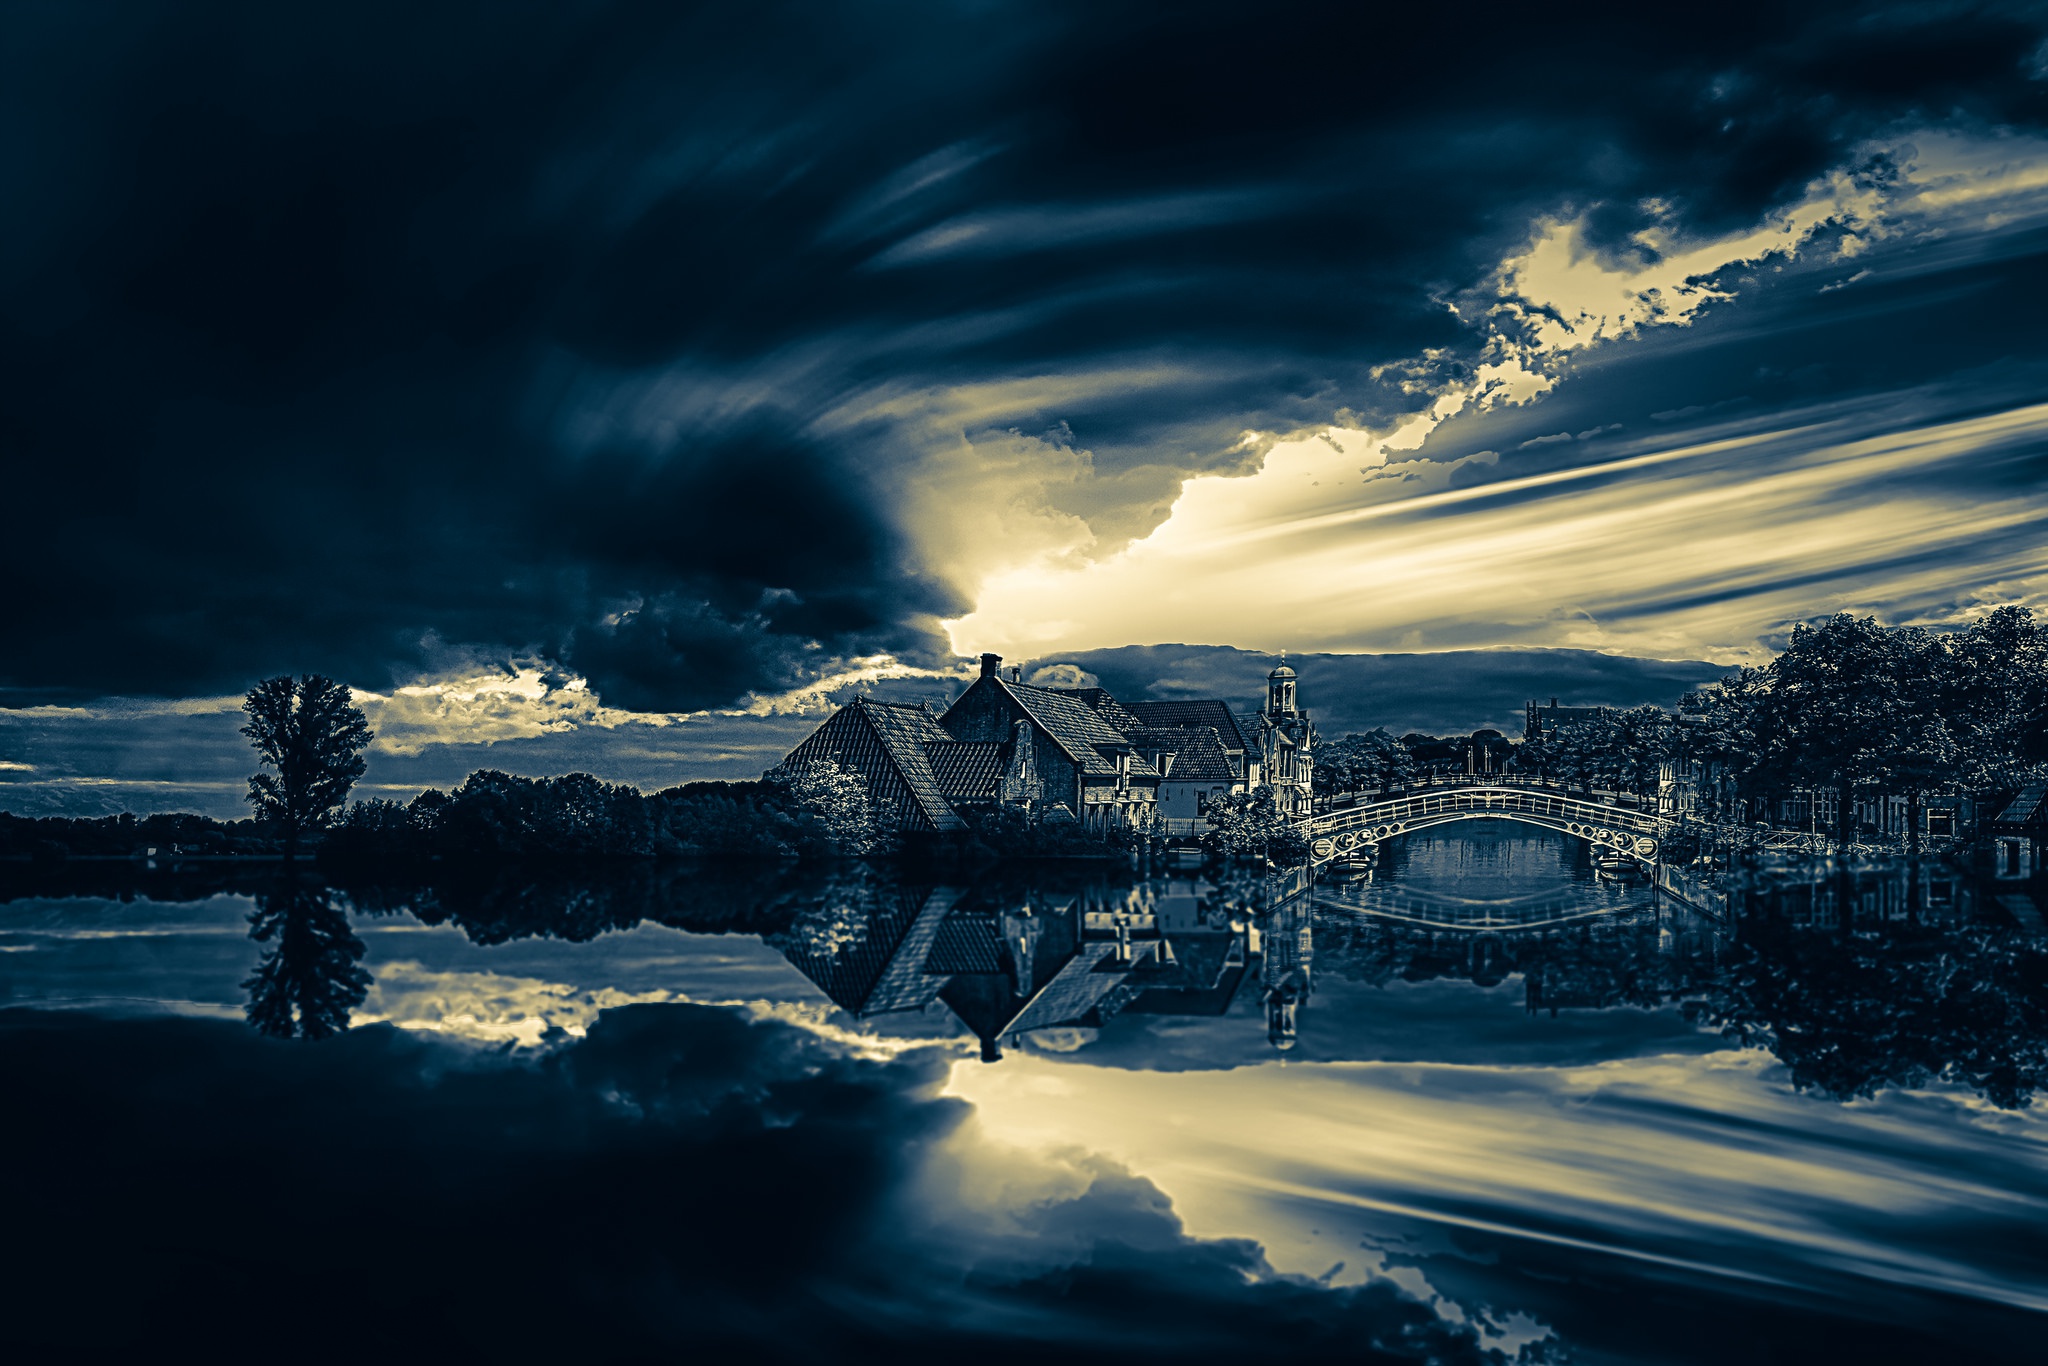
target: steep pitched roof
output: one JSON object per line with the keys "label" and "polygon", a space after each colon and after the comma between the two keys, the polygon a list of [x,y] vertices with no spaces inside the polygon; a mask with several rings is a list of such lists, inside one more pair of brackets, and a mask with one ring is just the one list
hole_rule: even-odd
{"label": "steep pitched roof", "polygon": [[859,697],[833,715],[787,757],[790,763],[831,760],[864,776],[879,820],[897,829],[956,830],[965,826],[946,800],[923,747],[928,740],[950,742],[950,738],[924,706],[881,702]]}
{"label": "steep pitched roof", "polygon": [[1048,689],[1078,699],[1101,715],[1109,724],[1119,730],[1125,730],[1144,724],[1105,689],[1099,687],[1070,689]]}
{"label": "steep pitched roof", "polygon": [[923,748],[941,793],[949,801],[994,800],[998,795],[1004,767],[1003,745],[996,742],[957,741],[948,737],[942,740],[926,740]]}
{"label": "steep pitched roof", "polygon": [[1140,724],[1149,728],[1211,727],[1215,730],[1226,751],[1244,751],[1249,748],[1248,739],[1256,731],[1243,727],[1224,701],[1213,699],[1193,700],[1125,702],[1122,707],[1135,716]]}
{"label": "steep pitched roof", "polygon": [[1108,942],[1092,942],[1086,944],[1030,1001],[1008,1025],[1007,1030],[1016,1031],[1078,1023],[1107,996],[1126,981],[1129,969],[1106,961],[1116,945]]}
{"label": "steep pitched roof", "polygon": [[1170,781],[1232,781],[1234,777],[1222,742],[1213,727],[1138,727],[1126,732],[1133,745],[1141,749],[1168,752],[1176,755],[1168,776]]}
{"label": "steep pitched roof", "polygon": [[921,897],[911,893],[868,914],[864,937],[831,953],[810,954],[794,941],[779,946],[785,957],[842,1008],[858,1016],[923,1008],[945,984],[945,978],[927,975],[924,966],[933,943],[962,892],[958,889],[942,886]]}
{"label": "steep pitched roof", "polygon": [[2023,826],[2048,816],[2048,789],[2048,783],[2036,782],[2023,787],[1995,818],[1994,824]]}
{"label": "steep pitched roof", "polygon": [[[1118,766],[1102,753],[1098,745],[1120,752],[1130,747],[1124,736],[1091,707],[1070,694],[1033,685],[1014,683],[998,678],[994,680],[1085,773],[1093,775],[1115,775]],[[1144,773],[1152,774],[1148,765]]]}

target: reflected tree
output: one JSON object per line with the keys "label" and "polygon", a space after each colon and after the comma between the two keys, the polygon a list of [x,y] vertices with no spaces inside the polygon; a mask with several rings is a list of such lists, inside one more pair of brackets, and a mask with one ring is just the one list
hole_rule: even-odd
{"label": "reflected tree", "polygon": [[250,1023],[262,1033],[276,1037],[327,1038],[348,1029],[352,1011],[363,1002],[373,978],[359,963],[366,949],[325,887],[290,876],[257,897],[257,908],[250,917],[252,939],[269,947],[254,971],[242,984],[250,995],[244,1011]]}
{"label": "reflected tree", "polygon": [[1940,925],[1910,918],[1857,927],[1808,925],[1768,909],[1746,914],[1732,954],[1708,1002],[1709,1017],[1730,1038],[1769,1049],[1789,1069],[1793,1085],[1839,1099],[1867,1098],[1886,1086],[1911,1087],[1943,1080],[1966,1085],[2002,1108],[2022,1108],[2048,1080],[2048,942],[2028,930],[1976,921]]}

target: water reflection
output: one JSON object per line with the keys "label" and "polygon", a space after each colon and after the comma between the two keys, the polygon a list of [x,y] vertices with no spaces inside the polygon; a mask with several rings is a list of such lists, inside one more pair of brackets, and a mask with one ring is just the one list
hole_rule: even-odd
{"label": "water reflection", "polygon": [[253,972],[242,984],[249,994],[245,1014],[257,1031],[276,1037],[328,1038],[348,1028],[352,1012],[363,1003],[373,978],[360,964],[366,947],[353,931],[347,914],[336,906],[327,886],[287,873],[256,897],[257,907],[250,915],[250,938],[268,947]]}
{"label": "water reflection", "polygon": [[1708,1012],[1731,1038],[1767,1047],[1789,1068],[1795,1085],[1842,1099],[1870,1096],[1885,1086],[1919,1086],[1934,1080],[1961,1082],[2004,1108],[2022,1105],[2048,1082],[2048,948],[2035,895],[2005,887],[1980,892],[1949,868],[1911,865],[1856,874],[1820,869],[1798,878],[1783,872],[1757,877],[1741,888],[1742,914],[1729,961],[1716,980]]}
{"label": "water reflection", "polygon": [[[361,1014],[380,957],[402,995],[372,1002],[373,1015],[426,1023],[415,997],[433,971],[406,959],[404,925],[440,926],[499,953],[518,943],[615,943],[592,999],[653,999],[662,978],[634,937],[651,929],[733,946],[691,958],[691,999],[750,999],[772,975],[764,947],[865,1030],[905,1036],[969,1035],[989,1062],[1018,1047],[1091,1048],[1127,1067],[1239,1066],[1272,1049],[1329,1058],[1394,1056],[1424,1025],[1398,992],[1423,985],[1518,991],[1531,1024],[1517,1037],[1501,1022],[1478,1031],[1451,1014],[1428,1026],[1437,1040],[1463,1029],[1462,1058],[1519,1058],[1567,1037],[1534,1022],[1661,1010],[1655,1030],[1616,1019],[1612,1047],[1670,1046],[1684,1036],[1769,1049],[1799,1088],[1844,1099],[1941,1080],[1967,1085],[2001,1106],[2021,1106],[2048,1081],[2048,960],[2037,888],[1979,881],[1939,862],[1848,871],[1823,865],[1760,870],[1733,888],[1726,917],[1702,915],[1645,887],[1600,881],[1575,840],[1475,822],[1391,843],[1373,878],[1280,900],[1273,880],[1253,872],[1157,877],[1044,865],[942,881],[881,867],[555,866],[448,867],[429,877],[351,877],[336,885],[233,869],[261,960],[232,965],[249,1021],[267,1034],[325,1038]],[[202,899],[205,873],[77,866],[26,870],[0,894],[45,904],[43,928],[20,927],[0,964],[0,996],[110,1000],[147,994],[143,972],[109,966],[126,934],[111,910],[98,928],[69,896],[144,907],[156,894]],[[538,1018],[501,1036],[537,1037],[551,1026]],[[718,989],[715,975],[744,969],[747,984]],[[202,1002],[207,992],[178,985],[171,998]],[[207,971],[221,954],[205,940]]]}
{"label": "water reflection", "polygon": [[[2042,1117],[2009,1112],[2044,1083],[2048,966],[2035,894],[1942,867],[1772,869],[1737,887],[1725,918],[1595,877],[1569,841],[1475,824],[1467,832],[1392,845],[1372,880],[1281,900],[1260,874],[1155,877],[1045,866],[946,879],[875,867],[493,866],[323,884],[240,871],[229,895],[88,866],[0,898],[0,999],[47,1004],[160,998],[246,1014],[264,1032],[315,1038],[378,1019],[321,1048],[275,1047],[235,1021],[90,1019],[85,1011],[0,1010],[0,1068],[33,1114],[58,1116],[23,1169],[74,1161],[50,1190],[99,1192],[91,1221],[52,1194],[33,1227],[77,1231],[61,1265],[109,1254],[173,1271],[144,1325],[218,1290],[215,1268],[243,1255],[247,1191],[300,1209],[354,1196],[357,1167],[304,1154],[418,1151],[373,1172],[402,1223],[376,1236],[420,1246],[451,1226],[569,1258],[565,1284],[619,1315],[700,1296],[651,1346],[742,1349],[742,1337],[695,1339],[764,1267],[756,1321],[810,1322],[818,1304],[774,1298],[794,1279],[834,1278],[831,1304],[873,1306],[919,1328],[957,1303],[1009,1325],[1019,1303],[1086,1321],[1046,1349],[1070,1359],[1131,1359],[1130,1307],[1193,1323],[1206,1304],[1348,1315],[1368,1303],[1390,1323],[1457,1337],[1436,1359],[1748,1361],[1796,1341],[1815,1359],[1934,1360],[1959,1332],[1974,1361],[2036,1352],[2043,1247]],[[457,1258],[455,1306],[505,1294],[500,1264]],[[1233,1336],[1205,1318],[1176,1359],[1270,1340],[1270,1317]],[[207,1259],[168,1259],[130,1225],[211,1241]],[[161,1184],[162,1154],[108,1138],[136,1132],[179,1143],[177,1189]],[[314,1267],[335,1275],[390,1251],[368,1239]],[[1345,1317],[1321,1355],[1354,1350],[1367,1334]],[[548,1043],[546,1049],[452,1047],[446,1036]],[[134,970],[183,955],[192,966],[173,982]],[[290,1157],[252,1182],[246,1151]],[[841,1347],[863,1316],[830,1327]]]}

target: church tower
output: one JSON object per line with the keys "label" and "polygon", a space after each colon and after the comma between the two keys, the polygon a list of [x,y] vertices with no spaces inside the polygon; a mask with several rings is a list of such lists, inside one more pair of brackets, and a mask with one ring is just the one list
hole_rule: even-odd
{"label": "church tower", "polygon": [[1296,713],[1298,709],[1296,693],[1298,681],[1296,671],[1284,663],[1284,659],[1269,675],[1267,714],[1275,718]]}

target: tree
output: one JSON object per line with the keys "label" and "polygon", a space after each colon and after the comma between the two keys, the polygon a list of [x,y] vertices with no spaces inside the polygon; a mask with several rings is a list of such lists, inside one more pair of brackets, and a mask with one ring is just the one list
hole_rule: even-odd
{"label": "tree", "polygon": [[1308,861],[1309,842],[1299,827],[1278,811],[1271,788],[1263,785],[1252,791],[1213,796],[1207,805],[1207,819],[1213,829],[1202,840],[1208,851],[1227,857],[1265,857],[1281,867],[1293,867]]}
{"label": "tree", "polygon": [[251,776],[249,798],[259,818],[282,828],[287,858],[296,855],[302,831],[322,827],[366,768],[360,753],[373,739],[363,713],[353,705],[348,687],[318,674],[296,679],[284,675],[261,681],[250,690],[242,707],[251,720],[240,731],[250,739],[264,765],[276,771]]}
{"label": "tree", "polygon": [[250,915],[251,939],[271,946],[243,985],[250,995],[244,1011],[251,1024],[263,1033],[277,1037],[328,1038],[347,1029],[353,1009],[362,1004],[373,979],[359,964],[365,950],[344,912],[335,907],[325,887],[303,882],[288,874],[274,889],[257,895],[257,909]]}
{"label": "tree", "polygon": [[2048,641],[2028,609],[2010,605],[1991,612],[1946,642],[1941,698],[1956,748],[1955,762],[1961,782],[1992,790],[2019,787],[2033,769],[2048,760]]}
{"label": "tree", "polygon": [[781,794],[792,808],[817,820],[825,840],[845,854],[858,855],[873,851],[880,842],[865,779],[858,773],[829,760],[799,765],[782,765],[764,775],[767,783]]}
{"label": "tree", "polygon": [[1400,786],[1414,779],[1420,770],[1408,748],[1381,728],[1369,732],[1348,734],[1336,741],[1317,747],[1312,781],[1318,794],[1327,795]]}

